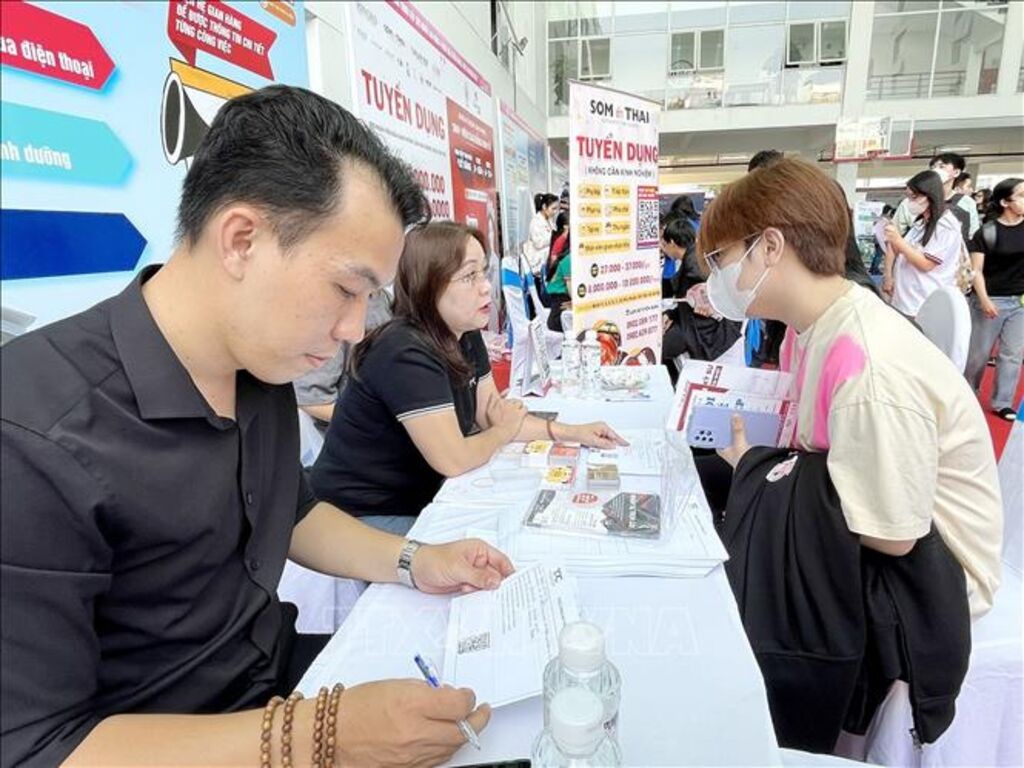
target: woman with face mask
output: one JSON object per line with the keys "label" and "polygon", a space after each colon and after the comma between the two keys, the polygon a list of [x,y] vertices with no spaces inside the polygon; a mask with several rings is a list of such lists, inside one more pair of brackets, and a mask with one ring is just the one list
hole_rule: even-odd
{"label": "woman with face mask", "polygon": [[394,318],[371,333],[353,350],[349,382],[336,404],[322,451],[312,470],[311,483],[318,498],[332,502],[371,525],[403,535],[421,510],[431,501],[445,479],[486,464],[498,450],[513,440],[551,439],[602,448],[625,444],[605,422],[576,425],[551,422],[527,414],[522,402],[501,398],[494,383],[480,330],[488,325],[491,297],[484,238],[478,230],[448,220],[420,226],[407,234],[395,284]]}
{"label": "woman with face mask", "polygon": [[[709,270],[708,296],[719,313],[728,318],[758,317],[782,321],[793,330],[780,349],[780,369],[793,373],[797,421],[793,449],[828,454],[827,469],[840,501],[846,525],[864,547],[896,558],[908,554],[934,526],[965,573],[965,600],[975,618],[989,609],[999,583],[1002,511],[991,438],[974,393],[946,356],[875,295],[844,277],[844,252],[849,226],[848,210],[840,188],[817,168],[798,160],[788,158],[730,184],[706,210],[697,241]],[[734,468],[749,450],[741,418],[733,420],[733,446],[719,453]],[[923,189],[933,215],[937,177],[933,180],[912,179],[911,190]],[[938,226],[932,226],[927,243],[934,242]]]}
{"label": "woman with face mask", "polygon": [[947,209],[944,200],[943,182],[938,172],[929,170],[917,174],[908,180],[906,190],[907,206],[914,218],[914,223],[904,237],[895,224],[886,225],[884,232],[888,244],[882,290],[894,308],[907,317],[915,317],[926,299],[933,291],[944,286],[954,286],[964,244],[960,223],[954,214]]}

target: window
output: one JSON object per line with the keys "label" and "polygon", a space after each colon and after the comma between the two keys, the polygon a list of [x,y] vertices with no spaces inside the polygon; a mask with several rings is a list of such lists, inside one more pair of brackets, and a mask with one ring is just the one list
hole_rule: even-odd
{"label": "window", "polygon": [[940,10],[938,2],[916,2],[889,0],[877,0],[872,34],[867,95],[868,99],[906,99],[995,93],[1006,21],[1006,4],[996,0],[981,3],[971,0],[943,1]]}
{"label": "window", "polygon": [[827,63],[843,61],[846,59],[846,21],[822,21],[819,26],[819,41],[820,39],[818,58],[819,63]]}
{"label": "window", "polygon": [[595,81],[608,79],[611,75],[610,66],[610,38],[589,38],[582,40],[580,67],[580,79],[586,81]]}
{"label": "window", "polygon": [[701,30],[698,34],[698,42],[699,56],[698,67],[701,71],[722,69],[724,65],[724,29],[716,30]]}
{"label": "window", "polygon": [[682,32],[672,34],[671,39],[669,74],[676,74],[696,70],[695,59],[695,49],[694,44],[695,32]]}
{"label": "window", "polygon": [[714,29],[672,33],[671,38],[669,70],[670,75],[701,71],[721,70],[724,66],[724,29]]}
{"label": "window", "polygon": [[787,30],[788,41],[787,46],[787,66],[836,64],[846,60],[846,20],[835,20],[830,21],[790,23]]}
{"label": "window", "polygon": [[812,64],[816,61],[815,49],[816,27],[814,23],[789,24],[788,31],[789,35],[787,65]]}
{"label": "window", "polygon": [[569,81],[579,77],[578,63],[579,59],[579,41],[574,39],[553,41],[549,42],[549,114],[565,114],[568,108],[569,90]]}

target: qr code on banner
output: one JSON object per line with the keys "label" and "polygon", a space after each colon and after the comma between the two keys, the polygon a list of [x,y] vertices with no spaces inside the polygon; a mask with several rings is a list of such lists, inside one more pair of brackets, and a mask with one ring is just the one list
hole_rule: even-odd
{"label": "qr code on banner", "polygon": [[650,197],[639,196],[637,202],[637,219],[636,238],[637,246],[654,245],[659,242],[659,220],[660,214],[658,198],[656,194]]}
{"label": "qr code on banner", "polygon": [[458,655],[489,649],[490,645],[490,633],[486,632],[460,639],[458,642]]}

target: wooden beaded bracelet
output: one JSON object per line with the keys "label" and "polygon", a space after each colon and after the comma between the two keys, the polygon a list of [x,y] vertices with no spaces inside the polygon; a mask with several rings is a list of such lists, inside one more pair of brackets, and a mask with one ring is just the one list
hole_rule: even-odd
{"label": "wooden beaded bracelet", "polygon": [[327,714],[326,749],[323,764],[325,768],[333,768],[335,750],[337,739],[337,717],[339,704],[341,695],[344,690],[344,685],[337,683],[333,687],[330,696]]}
{"label": "wooden beaded bracelet", "polygon": [[316,703],[315,719],[314,722],[311,765],[319,768],[322,764],[323,749],[324,723],[327,705],[328,691],[327,687],[321,687],[318,692]]}
{"label": "wooden beaded bracelet", "polygon": [[293,691],[284,702],[284,713],[282,727],[282,764],[284,768],[292,768],[292,756],[291,752],[292,734],[292,724],[294,708],[298,701],[302,699],[303,695],[297,691]]}
{"label": "wooden beaded bracelet", "polygon": [[260,764],[261,768],[271,768],[271,739],[273,720],[277,707],[285,700],[279,696],[274,696],[266,704],[262,721],[260,747]]}

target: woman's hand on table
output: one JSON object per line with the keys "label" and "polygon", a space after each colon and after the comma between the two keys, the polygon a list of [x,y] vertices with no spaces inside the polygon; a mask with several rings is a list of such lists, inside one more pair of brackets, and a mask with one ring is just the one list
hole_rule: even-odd
{"label": "woman's hand on table", "polygon": [[567,442],[578,442],[587,447],[605,449],[629,445],[629,443],[604,422],[593,422],[591,423],[562,427],[570,433],[563,439]]}
{"label": "woman's hand on table", "polygon": [[519,400],[495,396],[488,402],[487,411],[488,423],[494,428],[502,431],[506,438],[506,442],[513,440],[520,430],[528,412],[524,404]]}
{"label": "woman's hand on table", "polygon": [[348,766],[434,766],[448,761],[467,741],[457,726],[458,720],[465,719],[478,734],[486,727],[492,713],[488,704],[477,706],[472,690],[445,686],[435,689],[420,680],[386,680],[357,685],[345,690],[339,702],[337,733],[338,763]]}
{"label": "woman's hand on table", "polygon": [[413,557],[411,564],[412,577],[419,591],[430,594],[465,593],[480,590],[492,590],[497,588],[503,579],[514,572],[514,567],[506,555],[479,539],[465,539],[438,545],[422,545]]}

